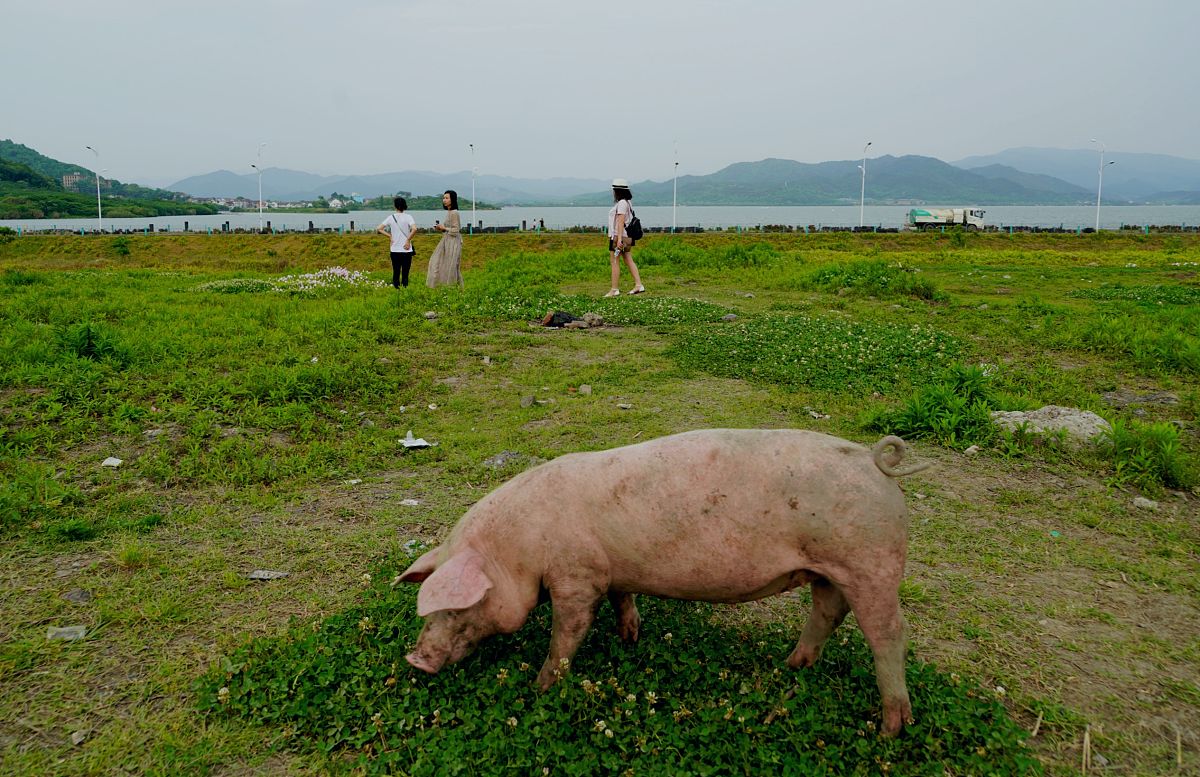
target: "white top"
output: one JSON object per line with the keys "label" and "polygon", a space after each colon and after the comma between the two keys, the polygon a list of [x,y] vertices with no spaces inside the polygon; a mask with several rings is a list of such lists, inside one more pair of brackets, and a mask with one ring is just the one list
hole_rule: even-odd
{"label": "white top", "polygon": [[[380,227],[385,229],[389,232],[391,239],[391,252],[406,252],[405,245],[410,239],[416,227],[414,219],[406,213],[393,213],[387,217]],[[411,250],[411,246],[406,250]]]}
{"label": "white top", "polygon": [[[625,217],[623,225],[627,225],[630,219],[631,204],[629,200],[622,199],[617,201],[610,210],[608,216],[608,229],[610,237],[618,237],[615,233],[617,215],[622,213]],[[623,227],[621,234],[624,237],[628,237]]]}

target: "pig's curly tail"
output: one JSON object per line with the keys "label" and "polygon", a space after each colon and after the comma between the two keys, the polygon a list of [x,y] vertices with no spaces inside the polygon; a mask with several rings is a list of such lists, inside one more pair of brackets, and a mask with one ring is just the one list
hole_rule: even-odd
{"label": "pig's curly tail", "polygon": [[873,460],[882,473],[893,478],[911,475],[931,467],[931,463],[916,464],[902,469],[897,468],[907,449],[905,442],[900,437],[889,435],[884,437],[873,446],[872,451]]}

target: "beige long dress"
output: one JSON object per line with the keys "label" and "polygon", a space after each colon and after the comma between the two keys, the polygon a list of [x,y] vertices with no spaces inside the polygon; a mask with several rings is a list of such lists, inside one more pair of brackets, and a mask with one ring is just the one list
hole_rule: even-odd
{"label": "beige long dress", "polygon": [[459,212],[451,209],[447,215],[444,225],[446,229],[430,258],[426,275],[426,285],[431,288],[441,285],[453,285],[464,286],[460,267],[462,250],[462,242]]}

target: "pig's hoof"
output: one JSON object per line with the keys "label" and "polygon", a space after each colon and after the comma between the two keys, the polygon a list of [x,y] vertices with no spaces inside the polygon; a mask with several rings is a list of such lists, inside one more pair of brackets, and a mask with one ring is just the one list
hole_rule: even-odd
{"label": "pig's hoof", "polygon": [[885,705],[883,712],[883,724],[881,730],[882,736],[889,737],[897,735],[905,724],[910,724],[914,722],[910,704],[898,705]]}
{"label": "pig's hoof", "polygon": [[820,657],[821,650],[808,645],[799,644],[787,658],[787,663],[792,669],[807,668],[813,666]]}
{"label": "pig's hoof", "polygon": [[618,633],[621,639],[626,642],[634,642],[638,641],[640,633],[640,616],[635,612],[632,617],[623,618],[618,625]]}

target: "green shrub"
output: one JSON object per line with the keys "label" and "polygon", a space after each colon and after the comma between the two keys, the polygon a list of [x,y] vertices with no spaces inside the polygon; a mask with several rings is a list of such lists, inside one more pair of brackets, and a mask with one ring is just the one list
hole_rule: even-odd
{"label": "green shrub", "polygon": [[952,365],[936,383],[918,389],[899,409],[879,412],[867,417],[864,424],[867,428],[900,436],[906,439],[930,439],[952,448],[964,448],[974,445],[983,445],[991,441],[997,433],[990,416],[995,402],[989,376],[985,369],[977,366]]}
{"label": "green shrub", "polygon": [[1041,774],[1040,764],[1023,743],[1026,735],[989,690],[911,660],[906,673],[916,721],[897,738],[881,738],[877,731],[880,704],[871,655],[857,630],[842,626],[815,667],[795,673],[783,664],[798,635],[798,626],[728,626],[715,619],[713,605],[643,598],[639,605],[644,617],[641,641],[631,647],[617,639],[610,609],[605,605],[565,680],[544,694],[531,684],[546,654],[550,630],[548,605],[537,608],[521,632],[487,639],[473,656],[431,677],[409,667],[403,657],[422,625],[415,613],[416,587],[387,588],[394,570],[408,563],[400,558],[377,573],[359,605],[319,622],[295,624],[283,637],[258,639],[235,651],[196,683],[200,709],[208,715],[244,720],[282,734],[283,746],[302,752],[322,752],[366,774],[432,775],[489,773],[589,775],[758,774]]}
{"label": "green shrub", "polygon": [[939,301],[947,299],[947,295],[941,291],[930,281],[921,277],[919,270],[899,263],[880,260],[866,260],[823,266],[811,272],[801,279],[801,288],[837,293],[844,290],[864,296],[868,295],[883,298],[906,297]]}
{"label": "green shrub", "polygon": [[106,361],[121,367],[127,365],[129,360],[129,352],[106,327],[85,321],[74,325],[57,328],[56,332],[60,347],[66,352],[76,357],[93,361]]}
{"label": "green shrub", "polygon": [[1146,423],[1113,419],[1110,431],[1104,431],[1101,440],[1102,451],[1113,461],[1114,473],[1109,484],[1121,486],[1129,485],[1151,492],[1159,491],[1164,486],[1172,488],[1189,488],[1196,483],[1196,473],[1187,466],[1177,427],[1169,422]]}

